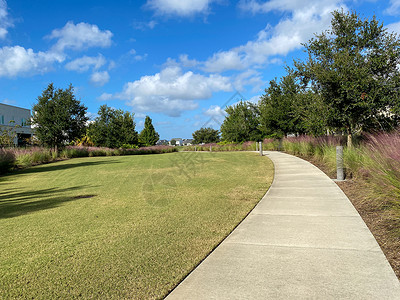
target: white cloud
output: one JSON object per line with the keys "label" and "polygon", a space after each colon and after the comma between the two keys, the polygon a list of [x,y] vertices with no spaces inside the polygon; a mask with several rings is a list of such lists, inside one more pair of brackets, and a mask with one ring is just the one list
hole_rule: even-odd
{"label": "white cloud", "polygon": [[142,30],[149,29],[153,29],[158,23],[156,21],[152,20],[148,22],[134,22],[133,27],[136,29]]}
{"label": "white cloud", "polygon": [[262,95],[259,95],[251,97],[249,100],[246,101],[251,102],[257,104],[260,100],[261,96]]}
{"label": "white cloud", "polygon": [[147,58],[148,54],[146,53],[142,55],[138,55],[136,50],[135,49],[131,49],[127,54],[122,57],[122,59],[130,59],[130,57],[133,57],[134,60],[137,61],[145,60]]}
{"label": "white cloud", "polygon": [[9,19],[8,17],[7,4],[5,0],[0,0],[0,39],[4,39],[6,36],[8,32],[8,28],[13,26],[13,25]]}
{"label": "white cloud", "polygon": [[234,77],[233,83],[236,90],[243,91],[245,86],[252,86],[253,88],[253,92],[257,92],[265,82],[262,80],[262,76],[260,72],[250,69],[249,69],[235,76]]}
{"label": "white cloud", "polygon": [[136,55],[134,56],[134,60],[139,61],[145,60],[147,58],[148,54],[146,53],[143,55]]}
{"label": "white cloud", "polygon": [[100,53],[97,57],[93,57],[85,56],[76,59],[66,64],[65,67],[66,69],[80,72],[84,72],[89,70],[92,66],[94,70],[97,70],[101,67],[106,63],[106,60]]}
{"label": "white cloud", "polygon": [[112,94],[108,93],[104,93],[98,97],[97,96],[97,100],[102,101],[106,101],[111,100],[115,97]]}
{"label": "white cloud", "polygon": [[111,39],[113,35],[109,30],[100,30],[97,25],[94,25],[82,22],[75,25],[73,22],[69,21],[63,28],[59,29],[54,29],[48,38],[53,39],[57,39],[57,41],[53,48],[56,51],[62,52],[66,49],[80,50],[85,49],[92,47],[109,47],[112,43]]}
{"label": "white cloud", "polygon": [[239,70],[245,68],[245,64],[242,60],[244,55],[235,50],[229,51],[224,51],[216,53],[211,57],[204,63],[204,70],[208,72],[221,72],[227,70]]}
{"label": "white cloud", "polygon": [[91,75],[90,80],[90,82],[96,86],[102,86],[108,82],[110,78],[110,77],[107,71],[102,71],[104,72],[95,72]]}
{"label": "white cloud", "polygon": [[16,46],[10,47],[7,46],[0,48],[0,77],[14,77],[23,74],[27,74],[31,75],[37,73],[43,73],[49,71],[49,70],[54,62],[61,62],[65,59],[63,56],[53,52],[35,52],[31,49],[26,49],[20,46]]}
{"label": "white cloud", "polygon": [[400,22],[396,22],[398,23],[393,23],[386,26],[386,29],[387,27],[389,33],[394,32],[398,34],[400,34]]}
{"label": "white cloud", "polygon": [[138,111],[147,111],[158,112],[175,117],[180,115],[183,111],[196,109],[198,105],[194,100],[207,99],[211,97],[213,92],[220,91],[230,91],[232,87],[227,77],[212,74],[207,76],[190,72],[183,73],[181,68],[176,66],[166,66],[161,72],[151,76],[144,76],[136,81],[126,83],[121,93],[116,94],[117,98],[128,100],[130,105],[135,107]]}
{"label": "white cloud", "polygon": [[205,111],[204,114],[208,116],[214,117],[218,117],[218,118],[226,116],[226,111],[219,106],[217,105],[213,105]]}
{"label": "white cloud", "polygon": [[389,7],[385,10],[385,14],[386,13],[390,15],[395,15],[399,14],[400,4],[400,0],[390,0],[390,7]]}
{"label": "white cloud", "polygon": [[147,0],[146,6],[153,10],[160,15],[170,15],[189,16],[198,13],[207,13],[209,9],[210,2],[216,1],[214,0],[183,0],[185,1],[179,0]]}
{"label": "white cloud", "polygon": [[189,59],[187,54],[183,54],[179,56],[179,59],[182,66],[185,67],[189,68],[197,66],[200,63],[197,60],[193,59]]}
{"label": "white cloud", "polygon": [[[239,7],[243,10],[252,12],[253,13],[264,13],[269,12],[275,10],[282,11],[286,11],[300,9],[304,8],[306,1],[286,0],[273,0],[262,2],[255,0],[241,0],[239,3]],[[327,0],[329,1],[320,0],[319,3],[324,2],[334,2]]]}
{"label": "white cloud", "polygon": [[230,70],[241,70],[268,63],[277,56],[286,56],[289,52],[302,48],[301,44],[306,42],[313,37],[314,33],[320,32],[328,28],[332,17],[331,12],[336,9],[342,7],[346,9],[341,0],[306,0],[302,1],[284,0],[274,0],[262,2],[252,0],[250,1],[241,1],[239,6],[244,10],[256,13],[265,13],[273,10],[281,12],[286,14],[289,13],[288,17],[283,19],[275,26],[268,25],[258,33],[257,38],[237,47],[224,51],[217,52],[207,59],[203,64],[203,70],[210,72],[222,72]]}

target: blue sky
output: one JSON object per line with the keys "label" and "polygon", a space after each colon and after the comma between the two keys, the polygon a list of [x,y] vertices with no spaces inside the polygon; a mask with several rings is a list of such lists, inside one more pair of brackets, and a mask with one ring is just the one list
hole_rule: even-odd
{"label": "blue sky", "polygon": [[285,75],[285,64],[291,65],[294,58],[303,58],[304,54],[301,44],[330,26],[331,12],[336,9],[355,10],[366,18],[375,14],[391,31],[400,32],[400,0],[382,1],[296,0],[272,0],[268,1],[252,0],[233,1],[225,0],[154,0],[140,1],[62,0],[10,1],[0,0],[0,102],[31,109],[37,98],[51,81],[58,87],[65,88],[71,83],[75,88],[75,94],[88,108],[89,117],[95,117],[100,105],[106,104],[112,107],[134,112],[138,131],[142,128],[145,115],[150,116],[162,139],[190,138],[193,131],[207,125],[219,129],[219,124],[223,119],[223,109],[227,102],[232,104],[241,99],[257,101],[271,79]]}

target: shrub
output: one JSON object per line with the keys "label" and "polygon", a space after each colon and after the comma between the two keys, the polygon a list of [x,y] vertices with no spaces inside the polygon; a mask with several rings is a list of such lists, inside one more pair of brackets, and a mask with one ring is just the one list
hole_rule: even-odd
{"label": "shrub", "polygon": [[12,150],[4,149],[6,148],[0,148],[0,174],[3,174],[8,172],[14,168],[16,161],[15,155]]}
{"label": "shrub", "polygon": [[366,152],[371,159],[368,162],[376,183],[376,187],[388,195],[396,195],[397,201],[399,201],[400,193],[400,129],[392,133],[381,133],[373,135],[368,135],[367,138]]}

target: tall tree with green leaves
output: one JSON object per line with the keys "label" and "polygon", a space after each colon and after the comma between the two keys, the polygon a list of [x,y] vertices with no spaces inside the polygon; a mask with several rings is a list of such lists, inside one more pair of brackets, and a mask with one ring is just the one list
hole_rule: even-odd
{"label": "tall tree with green leaves", "polygon": [[276,79],[270,81],[269,87],[265,90],[266,94],[261,97],[258,105],[259,109],[260,130],[264,136],[275,137],[280,138],[290,133],[303,133],[304,129],[302,124],[301,119],[297,113],[296,107],[300,91],[300,87],[296,82],[296,78],[293,72],[290,71],[286,76],[282,77],[278,83]]}
{"label": "tall tree with green leaves", "polygon": [[131,145],[138,145],[138,134],[135,128],[136,124],[134,121],[134,113],[125,112],[120,109],[114,109],[103,104],[99,109],[97,118],[89,125],[88,136],[93,143],[98,146],[113,148],[118,148],[128,144]]}
{"label": "tall tree with green leaves", "polygon": [[214,129],[210,127],[206,128],[202,128],[198,130],[195,131],[192,135],[194,140],[193,141],[194,144],[207,143],[216,143],[220,141],[220,135],[219,130]]}
{"label": "tall tree with green leaves", "polygon": [[227,107],[225,110],[227,114],[225,118],[221,127],[222,140],[229,142],[234,142],[238,143],[248,141],[257,141],[261,140],[261,133],[258,127],[258,109],[256,105],[250,102],[245,101],[241,101],[235,105]]}
{"label": "tall tree with green leaves", "polygon": [[347,131],[349,147],[352,142],[352,135],[356,132],[371,129],[387,129],[398,123],[399,113],[395,108],[399,106],[400,86],[400,71],[398,67],[400,60],[400,40],[396,34],[388,32],[381,23],[376,20],[375,15],[371,20],[363,19],[354,12],[346,12],[342,11],[334,11],[330,29],[316,36],[305,45],[308,56],[307,62],[296,61],[295,65],[304,83],[312,88],[321,95],[324,102],[332,115],[328,125]]}
{"label": "tall tree with green leaves", "polygon": [[139,141],[142,145],[147,146],[152,146],[156,144],[156,143],[159,139],[159,134],[156,132],[151,119],[149,116],[146,116],[143,130],[140,132],[139,137]]}
{"label": "tall tree with green leaves", "polygon": [[87,108],[75,97],[73,86],[71,85],[66,89],[56,89],[52,82],[48,86],[37,99],[37,103],[32,107],[32,125],[34,125],[35,134],[42,145],[53,147],[61,147],[85,134],[85,126],[88,119],[86,115]]}

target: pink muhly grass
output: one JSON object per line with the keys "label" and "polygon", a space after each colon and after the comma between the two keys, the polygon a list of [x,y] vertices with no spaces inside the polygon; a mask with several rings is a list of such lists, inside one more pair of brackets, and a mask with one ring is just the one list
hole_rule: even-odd
{"label": "pink muhly grass", "polygon": [[381,188],[383,187],[386,193],[393,192],[400,196],[400,129],[392,133],[380,133],[367,135],[367,142],[366,146],[368,155],[372,158],[372,165],[371,167],[377,180],[377,187]]}

